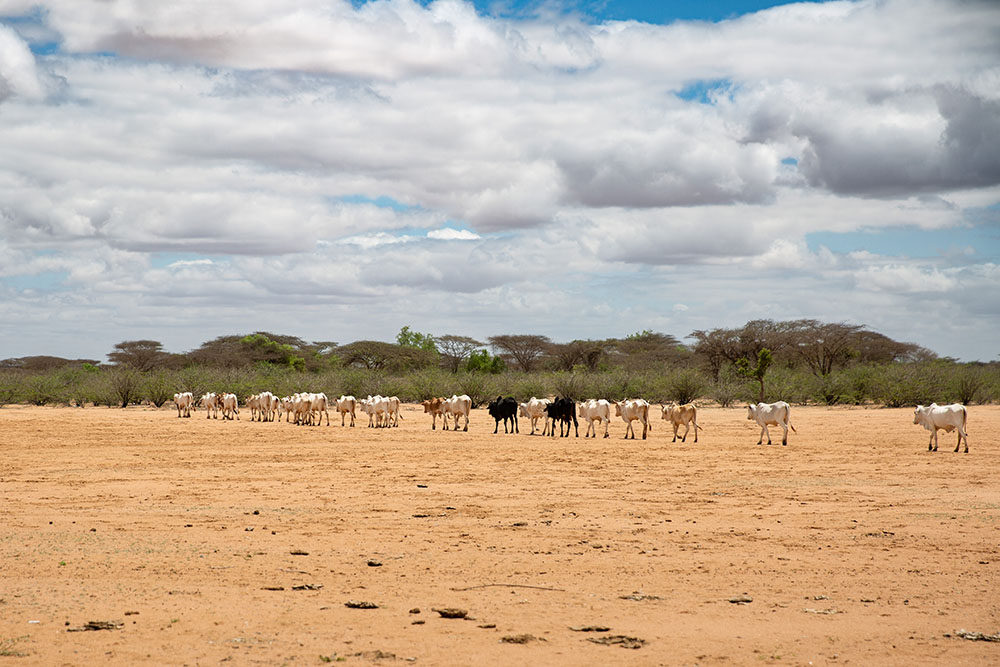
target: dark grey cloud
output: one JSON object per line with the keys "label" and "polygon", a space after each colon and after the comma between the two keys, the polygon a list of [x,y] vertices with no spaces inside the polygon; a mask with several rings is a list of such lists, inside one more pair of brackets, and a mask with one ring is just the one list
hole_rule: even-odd
{"label": "dark grey cloud", "polygon": [[[894,122],[891,116],[899,110],[887,105],[881,115],[877,107],[863,110],[864,120],[842,123],[820,115],[808,120],[793,122],[793,132],[808,143],[798,165],[814,187],[822,187],[841,194],[894,197],[993,186],[1000,184],[1000,101],[982,97],[962,88],[939,86],[929,90],[905,93],[906,97],[924,97],[935,102],[936,116],[925,117],[920,125],[908,123],[912,118]],[[929,128],[939,121],[944,128],[938,132]]]}

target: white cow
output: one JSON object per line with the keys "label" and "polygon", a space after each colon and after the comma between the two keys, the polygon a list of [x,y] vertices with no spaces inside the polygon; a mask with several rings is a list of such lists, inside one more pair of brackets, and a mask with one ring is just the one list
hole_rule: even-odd
{"label": "white cow", "polygon": [[633,440],[635,438],[635,432],[633,428],[632,422],[636,420],[640,421],[643,426],[642,440],[647,438],[647,431],[651,429],[648,414],[650,404],[643,399],[632,399],[615,403],[616,416],[620,416],[627,424],[625,436],[626,440],[631,432]]}
{"label": "white cow", "polygon": [[351,421],[350,426],[354,428],[356,419],[355,411],[357,405],[357,401],[354,396],[346,395],[342,395],[336,402],[338,412],[342,415],[342,426],[345,426],[345,416],[349,413],[351,417]]}
{"label": "white cow", "polygon": [[260,405],[260,409],[262,413],[262,421],[273,421],[280,405],[278,398],[268,391],[264,391],[259,395]]}
{"label": "white cow", "polygon": [[329,402],[327,396],[322,392],[311,394],[310,417],[311,419],[312,413],[316,413],[316,425],[322,425],[322,415],[326,415],[327,426],[330,426],[329,411],[328,413]]}
{"label": "white cow", "polygon": [[609,438],[608,428],[611,418],[611,405],[606,399],[590,399],[579,404],[579,417],[587,422],[587,430],[585,434],[585,438],[590,436],[591,431],[593,431],[593,437],[596,438],[596,426],[594,422],[603,423],[604,429],[604,438]]}
{"label": "white cow", "polygon": [[926,407],[918,405],[915,410],[913,423],[921,425],[926,429],[932,432],[928,447],[929,451],[938,451],[938,438],[937,431],[942,428],[947,434],[954,430],[958,430],[958,440],[954,451],[958,452],[963,440],[965,444],[964,453],[968,453],[967,426],[967,411],[964,405],[954,404],[941,407],[934,403]]}
{"label": "white cow", "polygon": [[196,409],[194,405],[194,398],[192,392],[183,392],[174,394],[174,401],[178,411],[178,418],[183,417],[190,418],[191,414],[191,411]]}
{"label": "white cow", "polygon": [[290,423],[295,414],[294,410],[295,400],[295,395],[283,397],[281,400],[281,409],[285,412],[286,418],[286,423]]}
{"label": "white cow", "polygon": [[222,405],[221,395],[211,392],[202,396],[201,399],[202,406],[206,409],[206,419],[213,418],[218,419],[218,413]]}
{"label": "white cow", "polygon": [[464,426],[463,431],[468,431],[469,417],[471,409],[471,398],[467,395],[455,395],[444,401],[444,430],[447,430],[447,420],[450,415],[454,418],[454,430],[457,431],[460,417],[464,417]]}
{"label": "white cow", "polygon": [[748,405],[748,420],[755,420],[762,428],[757,445],[762,444],[763,438],[766,433],[768,440],[768,445],[772,444],[768,429],[769,425],[781,426],[783,430],[782,445],[787,445],[787,436],[789,427],[793,432],[797,432],[790,422],[790,405],[782,400],[771,404],[761,403]]}
{"label": "white cow", "polygon": [[689,431],[692,425],[695,427],[694,442],[698,443],[698,430],[703,428],[696,423],[697,411],[696,407],[693,403],[689,403],[681,405],[674,403],[667,405],[661,405],[661,418],[672,423],[674,433],[672,443],[677,441],[679,427],[683,425],[685,428],[684,434],[680,441],[685,442]]}
{"label": "white cow", "polygon": [[249,409],[251,414],[251,421],[257,421],[259,417],[263,422],[260,395],[258,394],[254,394],[247,397],[244,402],[245,407]]}
{"label": "white cow", "polygon": [[327,397],[322,393],[313,393],[301,392],[293,395],[289,401],[290,405],[286,407],[289,411],[295,424],[300,425],[320,425],[322,421],[322,414],[327,413],[327,422],[329,426],[328,403]]}
{"label": "white cow", "polygon": [[401,401],[397,396],[385,397],[386,405],[386,418],[387,422],[386,426],[398,427],[399,420],[402,419],[400,409]]}
{"label": "white cow", "polygon": [[227,419],[232,420],[235,414],[235,419],[239,420],[238,400],[236,395],[231,393],[224,393],[221,397],[221,404],[222,416],[224,420]]}
{"label": "white cow", "polygon": [[359,402],[361,408],[369,417],[369,428],[373,427],[378,428],[382,427],[382,419],[387,407],[387,403],[385,399],[379,395],[373,396],[369,395]]}
{"label": "white cow", "polygon": [[530,436],[534,434],[538,420],[543,418],[544,422],[543,436],[548,433],[548,423],[545,406],[551,403],[551,399],[546,398],[540,399],[533,397],[529,401],[519,404],[519,417],[530,418],[531,424],[531,431]]}

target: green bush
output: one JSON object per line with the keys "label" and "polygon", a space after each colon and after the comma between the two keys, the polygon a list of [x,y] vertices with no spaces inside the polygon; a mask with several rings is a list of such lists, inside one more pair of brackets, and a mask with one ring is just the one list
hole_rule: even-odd
{"label": "green bush", "polygon": [[176,388],[178,383],[176,377],[171,372],[160,370],[154,372],[148,373],[141,379],[140,396],[151,403],[158,408],[163,406],[168,401],[172,401],[174,393],[181,393]]}
{"label": "green bush", "polygon": [[18,374],[11,372],[2,372],[0,375],[0,408],[4,405],[18,402],[21,398],[22,381]]}
{"label": "green bush", "polygon": [[680,404],[689,403],[703,396],[708,388],[707,380],[699,371],[692,369],[686,369],[669,375],[666,381],[666,395],[657,399],[661,402],[675,401]]}
{"label": "green bush", "polygon": [[29,375],[25,378],[21,388],[20,396],[26,402],[33,405],[42,406],[52,403],[68,402],[65,392],[66,387],[56,374],[41,374]]}
{"label": "green bush", "polygon": [[464,394],[469,396],[472,402],[472,407],[475,408],[490,400],[496,396],[497,390],[492,376],[479,373],[467,373],[458,377],[458,381],[459,393]]}

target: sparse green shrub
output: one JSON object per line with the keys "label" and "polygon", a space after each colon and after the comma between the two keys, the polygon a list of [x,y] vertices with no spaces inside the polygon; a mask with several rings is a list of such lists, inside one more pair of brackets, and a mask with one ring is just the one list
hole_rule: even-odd
{"label": "sparse green shrub", "polygon": [[730,407],[738,401],[742,397],[744,393],[743,389],[744,381],[737,377],[734,367],[729,363],[720,369],[718,379],[713,382],[708,389],[708,396],[717,402],[721,407]]}
{"label": "sparse green shrub", "polygon": [[496,389],[492,378],[490,375],[478,373],[467,373],[458,377],[458,386],[461,394],[468,395],[472,402],[472,407],[475,408],[496,396]]}
{"label": "sparse green shrub", "polygon": [[42,373],[25,377],[20,394],[24,401],[32,405],[43,406],[51,403],[66,402],[64,392],[65,386],[56,375],[49,373]]}
{"label": "sparse green shrub", "polygon": [[849,379],[843,372],[836,371],[826,375],[814,375],[812,378],[811,399],[826,405],[835,405],[851,401],[851,387]]}
{"label": "sparse green shrub", "polygon": [[140,393],[141,397],[148,401],[158,408],[163,406],[167,401],[172,400],[174,394],[179,392],[175,388],[177,385],[177,381],[173,374],[163,370],[159,370],[145,374],[142,378]]}
{"label": "sparse green shrub", "polygon": [[513,386],[509,393],[515,396],[519,402],[527,402],[531,397],[542,398],[547,397],[555,393],[548,380],[551,376],[538,374],[519,374],[513,383]]}
{"label": "sparse green shrub", "polygon": [[933,363],[907,363],[905,364],[890,364],[880,367],[874,381],[875,399],[888,407],[900,407],[944,401],[945,391],[941,366]]}
{"label": "sparse green shrub", "polygon": [[113,392],[121,408],[126,408],[129,404],[137,401],[140,397],[141,374],[129,367],[121,366],[123,367],[116,367],[108,372],[108,378]]}
{"label": "sparse green shrub", "polygon": [[578,400],[584,397],[586,384],[582,376],[575,373],[562,371],[555,373],[553,377],[553,388],[557,396]]}
{"label": "sparse green shrub", "polygon": [[666,380],[666,395],[657,397],[658,402],[674,401],[680,404],[689,403],[704,395],[708,387],[707,379],[698,371],[693,369],[685,369],[670,375]]}
{"label": "sparse green shrub", "polygon": [[964,405],[969,405],[985,398],[987,391],[988,377],[983,368],[969,365],[954,366],[951,371],[948,383],[949,400],[958,402]]}
{"label": "sparse green shrub", "polygon": [[0,408],[4,405],[14,403],[19,400],[21,391],[21,384],[19,376],[15,373],[11,372],[0,373]]}

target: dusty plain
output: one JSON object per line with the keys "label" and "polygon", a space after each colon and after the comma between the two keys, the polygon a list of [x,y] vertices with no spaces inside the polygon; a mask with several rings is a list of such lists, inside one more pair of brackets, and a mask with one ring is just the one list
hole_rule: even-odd
{"label": "dusty plain", "polygon": [[[9,406],[0,409],[0,665],[217,664],[629,665],[1000,665],[1000,643],[959,639],[954,631],[1000,632],[1000,406],[970,407],[970,453],[952,453],[956,436],[942,434],[939,452],[927,452],[928,433],[912,423],[912,409],[794,407],[789,445],[756,446],[758,430],[740,409],[702,408],[700,442],[673,443],[664,422],[656,420],[648,440],[623,440],[624,424],[613,423],[609,439],[531,437],[522,419],[520,435],[495,435],[486,411],[475,410],[469,432],[434,432],[418,406],[406,406],[399,429],[339,426],[298,427],[285,423],[207,421],[202,410],[183,420],[171,409],[48,408]],[[608,634],[642,639],[640,649],[589,642]],[[461,608],[474,620],[441,618],[434,608]],[[111,629],[75,632],[91,621],[111,621]],[[347,608],[347,601],[375,602],[375,609]],[[571,630],[593,624],[610,628],[606,633]]]}

